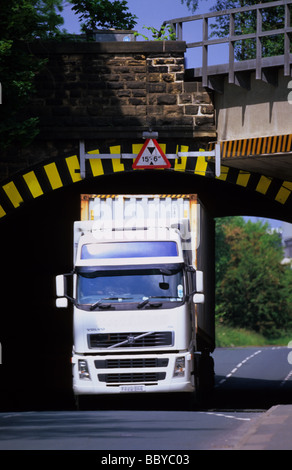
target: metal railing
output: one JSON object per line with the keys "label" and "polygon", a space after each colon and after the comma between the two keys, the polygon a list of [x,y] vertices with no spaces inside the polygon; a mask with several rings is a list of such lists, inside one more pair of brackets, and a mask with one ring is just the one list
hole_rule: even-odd
{"label": "metal railing", "polygon": [[[245,62],[249,62],[248,66],[254,68],[256,72],[256,79],[262,79],[262,68],[267,65],[271,67],[279,64],[279,57],[282,57],[280,62],[284,67],[284,76],[290,76],[291,70],[290,35],[292,32],[290,7],[292,0],[275,1],[226,10],[213,12],[168,20],[163,23],[164,25],[169,24],[171,25],[176,34],[177,40],[183,40],[183,24],[202,20],[202,40],[200,41],[187,43],[187,48],[202,48],[202,86],[208,86],[208,47],[219,44],[228,44],[229,50],[229,58],[228,71],[229,83],[234,83],[236,67],[235,52],[235,43],[239,41],[244,41],[254,39],[256,43],[256,58]],[[284,36],[284,56],[278,56],[278,61],[266,60],[262,55],[262,39],[269,36]],[[284,27],[277,29],[263,30],[263,11],[271,8],[280,7],[284,6],[284,16],[283,21]],[[235,16],[250,11],[256,11],[256,30],[248,34],[236,34],[235,29]],[[214,39],[209,39],[209,19],[223,17],[229,16],[229,32],[228,36]],[[242,66],[240,70],[245,70]]]}

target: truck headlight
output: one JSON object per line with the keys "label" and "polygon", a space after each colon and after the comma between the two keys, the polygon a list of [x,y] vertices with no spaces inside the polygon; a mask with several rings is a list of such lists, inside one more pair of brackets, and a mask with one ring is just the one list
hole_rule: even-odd
{"label": "truck headlight", "polygon": [[79,378],[85,380],[91,380],[90,374],[89,372],[88,365],[86,360],[78,360],[78,364]]}
{"label": "truck headlight", "polygon": [[185,373],[185,357],[177,357],[175,361],[175,364],[173,376],[176,377],[184,377]]}

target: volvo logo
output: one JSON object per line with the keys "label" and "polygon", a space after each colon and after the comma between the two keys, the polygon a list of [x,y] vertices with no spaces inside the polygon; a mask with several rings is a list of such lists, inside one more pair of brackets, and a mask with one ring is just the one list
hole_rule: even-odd
{"label": "volvo logo", "polygon": [[127,336],[128,345],[129,343],[130,345],[134,344],[135,340],[135,337],[132,335],[131,335]]}

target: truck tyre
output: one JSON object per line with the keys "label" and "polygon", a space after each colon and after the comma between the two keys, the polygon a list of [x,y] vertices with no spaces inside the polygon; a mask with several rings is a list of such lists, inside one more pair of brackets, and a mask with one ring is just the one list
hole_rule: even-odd
{"label": "truck tyre", "polygon": [[199,406],[206,406],[210,405],[211,400],[215,382],[214,365],[214,361],[208,352],[204,352],[199,355],[195,355],[195,375],[196,401]]}
{"label": "truck tyre", "polygon": [[90,409],[89,397],[85,395],[75,395],[75,402],[76,410],[79,411],[86,410]]}

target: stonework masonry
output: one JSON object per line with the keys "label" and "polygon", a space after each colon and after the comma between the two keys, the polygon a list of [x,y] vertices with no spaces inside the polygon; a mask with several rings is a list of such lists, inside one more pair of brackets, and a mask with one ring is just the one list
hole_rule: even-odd
{"label": "stonework masonry", "polygon": [[40,120],[40,133],[33,143],[26,149],[14,149],[1,157],[0,166],[0,178],[5,179],[15,172],[48,159],[56,158],[77,153],[80,138],[85,140],[86,147],[89,151],[95,148],[105,148],[109,145],[124,145],[129,150],[130,143],[141,142],[142,132],[151,129],[159,132],[159,142],[170,142],[174,145],[190,145],[197,147],[216,138],[215,117],[211,93],[202,87],[201,82],[184,82],[185,68],[184,62],[185,43],[180,41],[137,42],[63,43],[38,43],[31,46],[33,53],[42,58],[47,58],[47,64],[36,80],[36,93],[26,111],[26,116],[38,116]]}

